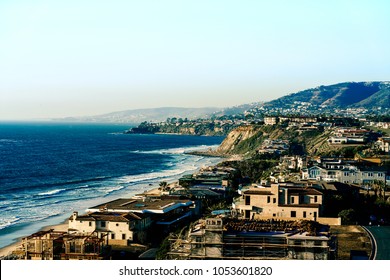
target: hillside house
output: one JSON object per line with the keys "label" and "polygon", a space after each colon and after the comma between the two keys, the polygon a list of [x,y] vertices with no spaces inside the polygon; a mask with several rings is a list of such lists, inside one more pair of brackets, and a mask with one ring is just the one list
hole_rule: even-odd
{"label": "hillside house", "polygon": [[233,202],[233,208],[245,219],[300,219],[316,220],[321,214],[322,210],[321,208],[323,195],[320,191],[307,187],[283,186],[279,184],[271,184],[271,187],[255,187],[241,192],[241,196]]}

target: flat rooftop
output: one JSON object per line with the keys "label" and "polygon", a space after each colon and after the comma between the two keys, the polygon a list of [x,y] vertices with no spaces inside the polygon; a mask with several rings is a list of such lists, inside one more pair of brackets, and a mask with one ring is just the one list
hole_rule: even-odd
{"label": "flat rooftop", "polygon": [[177,208],[190,206],[194,203],[191,200],[185,199],[165,198],[161,199],[143,199],[125,198],[121,198],[115,200],[98,205],[89,208],[88,211],[100,211],[102,210],[112,212],[120,212],[149,213],[166,213]]}

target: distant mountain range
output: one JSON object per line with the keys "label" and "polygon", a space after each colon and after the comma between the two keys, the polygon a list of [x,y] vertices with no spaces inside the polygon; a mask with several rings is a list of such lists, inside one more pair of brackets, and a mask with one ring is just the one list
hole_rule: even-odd
{"label": "distant mountain range", "polygon": [[154,122],[160,122],[164,121],[168,118],[179,118],[186,119],[210,118],[213,116],[217,116],[241,114],[259,103],[247,104],[225,108],[212,107],[198,108],[166,107],[156,108],[140,109],[128,110],[93,116],[79,117],[71,117],[59,119],[55,119],[55,121],[72,122],[85,122],[108,123],[118,123],[137,124],[145,121]]}
{"label": "distant mountain range", "polygon": [[110,113],[101,115],[81,117],[72,117],[61,119],[61,121],[93,122],[112,123],[124,123],[135,124],[140,123],[144,121],[159,122],[164,121],[168,118],[187,118],[189,119],[205,117],[210,115],[216,112],[221,110],[221,108],[212,107],[208,108],[192,108],[170,107],[162,107],[160,108],[138,109],[115,112]]}
{"label": "distant mountain range", "polygon": [[371,109],[377,107],[385,107],[390,108],[390,82],[347,82],[326,86],[321,86],[291,94],[266,103],[265,106],[270,107],[282,107],[294,105],[294,102],[307,102],[315,106],[321,106],[331,108],[352,108],[363,107],[367,109]]}
{"label": "distant mountain range", "polygon": [[217,116],[243,114],[246,111],[260,106],[264,106],[270,108],[283,108],[294,107],[296,103],[307,102],[314,106],[324,107],[330,110],[337,108],[354,108],[363,107],[371,110],[378,107],[390,108],[390,82],[346,82],[333,85],[323,86],[305,90],[290,94],[266,103],[257,103],[240,105],[232,107],[224,108],[211,107],[201,108],[164,107],[160,108],[142,109],[129,110],[94,116],[80,117],[73,117],[61,119],[56,119],[56,121],[98,122],[101,123],[120,123],[137,124],[145,121],[156,122],[164,121],[168,118],[186,118],[190,119],[205,118],[209,118],[213,116]]}

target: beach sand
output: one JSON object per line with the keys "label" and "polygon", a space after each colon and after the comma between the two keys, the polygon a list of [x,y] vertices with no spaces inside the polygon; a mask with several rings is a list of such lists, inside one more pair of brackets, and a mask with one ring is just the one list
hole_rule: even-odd
{"label": "beach sand", "polygon": [[[0,258],[3,257],[10,255],[12,252],[17,251],[21,248],[22,243],[22,239],[19,240],[12,244],[2,248],[0,248]],[[62,231],[67,232],[68,230],[68,222],[67,220],[63,222],[63,223],[55,225],[45,227],[40,230],[43,231],[47,231],[51,229],[52,229],[55,231]]]}

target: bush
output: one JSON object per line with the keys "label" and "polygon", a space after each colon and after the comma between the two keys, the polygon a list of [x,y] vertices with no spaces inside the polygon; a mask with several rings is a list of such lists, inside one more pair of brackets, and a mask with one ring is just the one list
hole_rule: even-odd
{"label": "bush", "polygon": [[342,220],[342,224],[344,225],[348,225],[355,224],[356,222],[356,213],[354,209],[350,208],[351,209],[345,209],[339,212],[338,217],[340,217]]}

